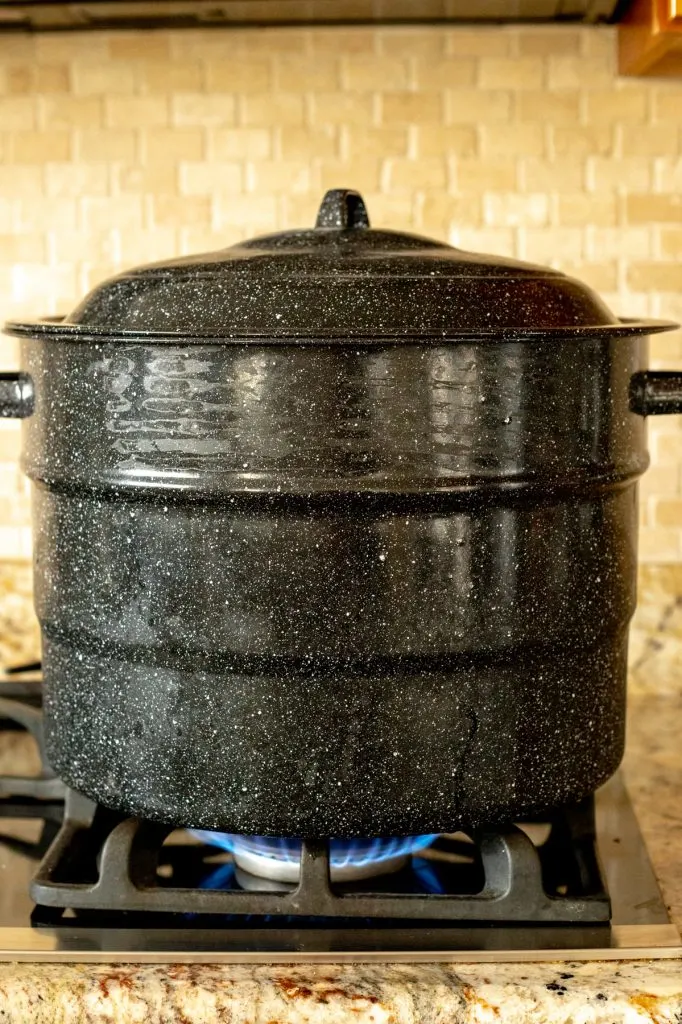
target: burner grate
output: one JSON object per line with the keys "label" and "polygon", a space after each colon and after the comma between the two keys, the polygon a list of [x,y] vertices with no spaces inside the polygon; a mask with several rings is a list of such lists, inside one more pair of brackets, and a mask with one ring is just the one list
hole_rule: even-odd
{"label": "burner grate", "polygon": [[[350,919],[365,918],[411,921],[523,923],[606,923],[611,911],[595,852],[593,805],[591,799],[555,817],[547,844],[547,862],[523,830],[513,826],[476,835],[475,847],[482,871],[483,884],[477,892],[457,892],[457,880],[463,878],[454,855],[447,857],[448,839],[441,836],[438,849],[444,860],[439,865],[440,878],[449,883],[446,891],[427,894],[410,890],[409,877],[387,876],[379,889],[331,883],[328,839],[303,839],[299,883],[282,891],[245,890],[235,882],[228,888],[179,887],[159,877],[159,867],[170,848],[163,845],[173,827],[110,814],[79,794],[67,790],[64,824],[41,864],[31,886],[31,896],[40,907],[77,911],[114,911],[174,914]],[[216,853],[214,848],[194,844],[194,859]],[[560,870],[556,862],[556,853],[563,850]]]}

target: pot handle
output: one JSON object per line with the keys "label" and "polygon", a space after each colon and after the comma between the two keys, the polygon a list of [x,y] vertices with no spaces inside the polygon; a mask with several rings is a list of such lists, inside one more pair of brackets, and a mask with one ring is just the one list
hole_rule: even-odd
{"label": "pot handle", "polygon": [[31,377],[21,372],[13,372],[11,373],[0,373],[0,418],[27,418],[34,412],[34,389]]}
{"label": "pot handle", "polygon": [[682,413],[682,371],[643,371],[633,375],[630,382],[630,399],[629,406],[631,411],[642,416]]}

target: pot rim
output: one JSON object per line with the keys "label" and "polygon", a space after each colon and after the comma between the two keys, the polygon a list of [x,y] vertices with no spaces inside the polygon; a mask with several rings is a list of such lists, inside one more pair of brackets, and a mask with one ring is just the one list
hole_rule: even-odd
{"label": "pot rim", "polygon": [[409,344],[428,344],[433,345],[476,341],[497,343],[551,339],[600,339],[641,336],[679,329],[681,325],[672,320],[658,319],[620,318],[615,324],[561,326],[537,328],[469,329],[426,333],[415,331],[393,332],[358,332],[318,331],[313,335],[284,329],[267,333],[244,330],[228,335],[217,335],[213,332],[187,334],[179,332],[137,331],[121,330],[113,332],[106,328],[77,324],[66,324],[63,316],[49,316],[40,318],[18,321],[7,321],[1,330],[8,336],[42,338],[69,341],[105,340],[109,342],[138,343],[198,344],[212,342],[219,344],[251,344],[282,345],[291,342],[307,345],[360,345],[367,346]]}

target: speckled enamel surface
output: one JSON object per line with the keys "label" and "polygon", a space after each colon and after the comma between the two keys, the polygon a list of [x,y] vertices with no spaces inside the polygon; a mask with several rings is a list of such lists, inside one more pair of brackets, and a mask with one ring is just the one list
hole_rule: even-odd
{"label": "speckled enamel surface", "polygon": [[[350,1021],[371,1024],[465,1024],[677,1024],[682,1016],[682,960],[654,962],[455,965],[291,966],[139,966],[0,964],[0,1020],[5,1024],[224,1024],[228,1021],[251,1024],[345,1024]],[[674,920],[682,925],[682,756],[679,743],[679,724],[682,719],[682,677],[679,654],[680,620],[676,612],[682,587],[682,568],[675,566],[642,566],[640,573],[640,607],[634,621],[629,727],[625,768],[628,785],[655,869]],[[0,651],[30,659],[38,653],[37,627],[30,605],[30,572],[28,566],[0,566]],[[0,771],[32,770],[24,745],[13,743],[10,749],[0,746]]]}
{"label": "speckled enamel surface", "polygon": [[623,739],[626,627],[634,605],[637,477],[647,465],[643,420],[628,409],[629,380],[647,361],[641,338],[603,340],[364,347],[237,345],[180,346],[38,339],[23,342],[24,365],[35,385],[35,411],[24,423],[24,467],[34,482],[36,604],[45,634],[46,733],[50,760],[65,781],[108,806],[179,825],[264,834],[379,835],[448,831],[511,819],[586,796],[607,778],[620,761]]}

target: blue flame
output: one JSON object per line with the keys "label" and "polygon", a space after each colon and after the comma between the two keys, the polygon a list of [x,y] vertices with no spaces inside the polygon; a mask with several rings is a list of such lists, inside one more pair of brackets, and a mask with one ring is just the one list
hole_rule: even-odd
{"label": "blue flame", "polygon": [[[415,836],[360,839],[331,838],[330,843],[331,867],[338,870],[353,865],[359,867],[417,853],[432,844],[437,834]],[[242,851],[282,862],[299,864],[301,855],[301,839],[239,835],[208,831],[192,830],[191,834],[205,843],[233,853]]]}

